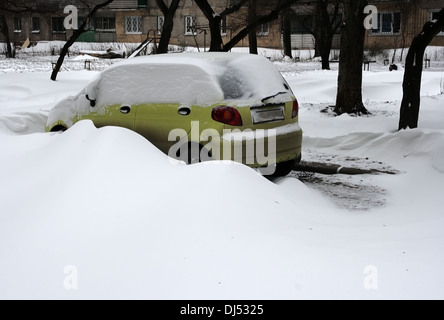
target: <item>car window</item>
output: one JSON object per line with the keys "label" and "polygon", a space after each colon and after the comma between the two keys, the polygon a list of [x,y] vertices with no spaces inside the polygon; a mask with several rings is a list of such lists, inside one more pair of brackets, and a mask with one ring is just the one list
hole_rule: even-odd
{"label": "car window", "polygon": [[218,80],[226,100],[237,99],[247,99],[253,96],[252,88],[250,88],[247,80],[241,72],[235,68],[227,67],[222,75],[220,75]]}
{"label": "car window", "polygon": [[290,88],[282,76],[272,63],[262,57],[255,57],[250,55],[246,55],[233,60],[229,60],[218,63],[223,64],[224,72],[218,76],[219,83],[224,94],[224,98],[228,100],[235,99],[240,99],[244,100],[251,99],[260,101],[265,98],[279,94],[278,100],[287,101],[294,95]]}

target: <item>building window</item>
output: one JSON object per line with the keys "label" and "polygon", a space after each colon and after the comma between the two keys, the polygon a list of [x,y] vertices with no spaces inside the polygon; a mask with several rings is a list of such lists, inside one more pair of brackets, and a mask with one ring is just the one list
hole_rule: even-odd
{"label": "building window", "polygon": [[194,16],[185,16],[185,35],[196,35],[196,17]]}
{"label": "building window", "polygon": [[[431,20],[436,20],[438,17],[439,10],[435,10],[437,11],[432,11],[431,14]],[[444,28],[439,34],[438,32],[438,36],[444,36]]]}
{"label": "building window", "polygon": [[372,29],[372,34],[379,35],[393,35],[398,34],[400,33],[401,25],[401,13],[399,12],[381,12],[383,13],[378,13],[378,24],[376,29]]}
{"label": "building window", "polygon": [[160,35],[162,33],[164,24],[165,18],[164,16],[157,16],[157,34]]}
{"label": "building window", "polygon": [[226,16],[223,16],[221,20],[221,35],[223,36],[227,36],[227,21]]}
{"label": "building window", "polygon": [[311,34],[311,30],[313,27],[313,16],[309,15],[297,15],[292,19],[291,24],[291,34]]}
{"label": "building window", "polygon": [[21,18],[19,17],[14,17],[13,20],[13,28],[14,28],[13,32],[21,32]]}
{"label": "building window", "polygon": [[31,20],[32,26],[32,33],[39,33],[40,31],[40,18],[38,17],[32,17],[32,22]]}
{"label": "building window", "polygon": [[257,29],[257,35],[260,36],[268,36],[269,34],[269,25],[267,22],[266,24],[260,25]]}
{"label": "building window", "polygon": [[52,17],[51,21],[52,31],[54,33],[61,33],[65,32],[64,23],[64,17]]}
{"label": "building window", "polygon": [[139,8],[143,8],[147,7],[147,0],[138,0],[138,6]]}
{"label": "building window", "polygon": [[111,17],[99,17],[95,19],[95,26],[96,30],[101,31],[105,30],[108,31],[115,31],[115,18]]}
{"label": "building window", "polygon": [[125,19],[125,33],[130,34],[138,34],[142,33],[142,17],[140,16],[126,16]]}
{"label": "building window", "polygon": [[[94,30],[94,26],[91,20],[89,20],[85,25],[85,30]],[[78,22],[78,26],[80,27],[87,19],[87,17],[79,17]]]}

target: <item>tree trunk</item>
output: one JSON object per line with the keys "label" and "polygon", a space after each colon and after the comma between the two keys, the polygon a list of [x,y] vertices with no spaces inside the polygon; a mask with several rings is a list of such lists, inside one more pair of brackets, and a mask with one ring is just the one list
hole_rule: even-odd
{"label": "tree trunk", "polygon": [[290,7],[292,4],[297,2],[297,0],[285,0],[279,1],[274,9],[266,15],[262,16],[258,16],[255,21],[249,23],[243,28],[229,41],[223,46],[223,51],[229,51],[252,31],[256,32],[257,27],[264,24],[278,19],[281,12],[286,9]]}
{"label": "tree trunk", "polygon": [[321,56],[322,62],[322,70],[330,70],[329,53],[330,55],[331,43],[328,48],[328,42],[326,38],[329,37],[331,27],[330,20],[328,12],[328,1],[318,0],[316,6],[316,11],[314,20],[315,24],[313,34],[315,38],[315,57]]}
{"label": "tree trunk", "polygon": [[210,47],[209,51],[222,51],[223,45],[222,37],[221,32],[221,16],[218,14],[216,14],[207,0],[195,0],[195,2],[201,10],[207,19],[209,23],[210,32],[211,38]]}
{"label": "tree trunk", "polygon": [[318,42],[315,36],[315,51],[313,56],[314,57],[312,58],[321,57],[321,53],[319,41]]}
{"label": "tree trunk", "polygon": [[5,16],[1,16],[0,19],[2,23],[1,28],[1,32],[4,36],[7,49],[6,58],[14,58],[15,56],[15,51],[12,50],[11,42],[9,32],[9,28],[7,24]]}
{"label": "tree trunk", "polygon": [[51,80],[56,81],[57,77],[63,63],[65,57],[68,53],[69,49],[72,45],[78,38],[81,34],[85,32],[86,22],[84,22],[81,27],[77,30],[75,30],[73,34],[65,44],[62,49],[60,53],[60,55],[54,68],[51,75]]}
{"label": "tree trunk", "polygon": [[282,23],[283,39],[284,55],[289,57],[292,58],[291,34],[291,13],[290,11],[286,11],[283,15],[283,19]]}
{"label": "tree trunk", "polygon": [[444,26],[444,8],[439,13],[437,22],[427,22],[424,26],[423,31],[417,36],[413,40],[406,58],[405,70],[403,84],[403,98],[401,103],[399,127],[399,130],[410,128],[417,128],[418,124],[420,105],[420,95],[422,74],[425,49],[439,32],[443,30]]}
{"label": "tree trunk", "polygon": [[310,31],[314,37],[316,42],[315,45],[315,57],[322,57],[322,70],[330,70],[330,52],[332,47],[333,37],[336,32],[340,26],[340,23],[336,19],[339,13],[339,0],[334,0],[334,10],[331,15],[328,7],[332,5],[329,0],[318,0],[316,4],[316,11],[314,19],[315,23],[314,28]]}
{"label": "tree trunk", "polygon": [[322,69],[325,70],[330,70],[330,60],[331,42],[330,45],[326,44],[327,45],[322,46],[321,56],[322,62]]}
{"label": "tree trunk", "polygon": [[[257,41],[257,30],[256,28],[252,28],[249,33],[248,35],[249,41],[249,50],[250,54],[258,54]],[[252,24],[257,18],[257,0],[250,0],[249,5],[248,20],[248,24]]]}
{"label": "tree trunk", "polygon": [[51,80],[56,81],[59,72],[63,63],[65,57],[68,53],[69,49],[72,45],[78,38],[81,34],[85,32],[87,23],[89,23],[91,19],[99,9],[106,6],[115,0],[108,0],[104,2],[95,6],[86,18],[78,30],[74,30],[73,34],[68,40],[65,44],[62,49],[59,57],[50,77]]}
{"label": "tree trunk", "polygon": [[222,51],[223,45],[223,43],[221,31],[221,23],[222,19],[220,15],[215,15],[214,14],[213,19],[209,20],[210,32],[211,39],[209,52],[210,51]]}
{"label": "tree trunk", "polygon": [[335,113],[339,115],[344,113],[360,115],[369,113],[362,101],[362,85],[363,57],[365,33],[364,23],[364,9],[367,4],[367,0],[343,0],[343,6],[344,10],[343,15],[343,23],[341,33],[341,43],[338,82],[337,95],[336,100]]}
{"label": "tree trunk", "polygon": [[174,17],[178,7],[180,0],[173,0],[169,8],[166,5],[163,0],[156,0],[158,5],[165,17],[163,28],[161,31],[161,36],[158,47],[157,53],[168,53],[168,48],[171,37],[174,24]]}

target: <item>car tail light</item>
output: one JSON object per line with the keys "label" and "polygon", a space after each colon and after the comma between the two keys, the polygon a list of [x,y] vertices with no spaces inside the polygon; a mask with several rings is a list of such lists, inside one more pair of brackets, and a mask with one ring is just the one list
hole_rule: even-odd
{"label": "car tail light", "polygon": [[232,107],[226,106],[218,106],[220,107],[215,107],[212,111],[212,119],[219,122],[230,125],[235,126],[242,126],[243,122],[240,114],[238,110]]}
{"label": "car tail light", "polygon": [[297,99],[296,98],[293,102],[292,117],[292,118],[296,118],[298,116],[299,106]]}

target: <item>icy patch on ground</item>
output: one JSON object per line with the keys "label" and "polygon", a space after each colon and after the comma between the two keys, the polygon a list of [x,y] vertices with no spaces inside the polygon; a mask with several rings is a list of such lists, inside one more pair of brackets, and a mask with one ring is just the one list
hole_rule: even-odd
{"label": "icy patch on ground", "polygon": [[[327,198],[339,208],[354,211],[367,211],[373,209],[384,207],[387,202],[387,190],[377,184],[374,180],[371,174],[350,175],[344,174],[329,175],[317,173],[300,172],[292,171],[289,176],[293,178],[298,179],[312,189],[319,191],[323,196]],[[383,172],[396,172],[396,170],[389,165],[382,162],[365,158],[349,157],[323,153],[308,149],[304,153],[304,161],[319,162],[329,164],[333,164],[345,167],[369,170],[377,170]]]}
{"label": "icy patch on ground", "polygon": [[386,205],[387,191],[378,185],[369,183],[369,178],[360,176],[338,175],[331,176],[314,173],[305,173],[292,172],[291,176],[301,181],[311,188],[320,192],[321,194],[329,199],[340,208],[352,211],[365,211],[382,207]]}

